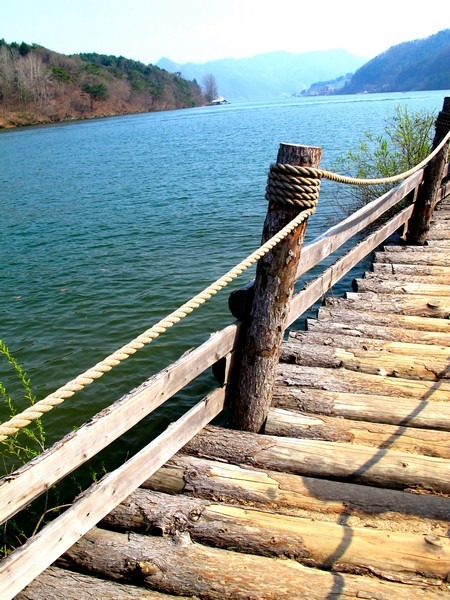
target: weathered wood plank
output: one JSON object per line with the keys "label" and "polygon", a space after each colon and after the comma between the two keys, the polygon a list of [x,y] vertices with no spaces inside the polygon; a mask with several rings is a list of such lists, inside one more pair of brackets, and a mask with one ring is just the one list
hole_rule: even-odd
{"label": "weathered wood plank", "polygon": [[447,350],[443,350],[439,355],[437,350],[428,354],[424,350],[422,358],[417,352],[411,356],[406,356],[397,348],[397,352],[393,347],[391,351],[370,347],[370,341],[368,347],[354,348],[348,351],[341,347],[324,346],[319,343],[308,343],[304,341],[293,340],[283,344],[280,358],[282,362],[305,366],[333,369],[343,368],[367,374],[381,375],[391,377],[400,377],[406,379],[437,381],[450,378],[450,369]]}
{"label": "weathered wood plank", "polygon": [[[379,600],[389,600],[394,597],[402,597],[405,591],[405,585],[381,581],[367,577],[328,573],[307,567],[289,559],[275,559],[212,548],[191,542],[188,535],[171,538],[151,538],[134,533],[126,534],[97,529],[93,529],[67,554],[67,558],[97,573],[120,580],[128,579],[144,581],[147,586],[167,593],[190,594],[210,600],[244,600],[262,598],[267,600],[298,599],[324,600],[337,590],[341,598],[375,597]],[[439,598],[440,592],[436,590],[430,591],[407,585],[408,598]],[[337,550],[335,556],[328,557],[331,568],[338,561],[341,551]],[[91,551],[95,543],[95,561]]]}
{"label": "weathered wood plank", "polygon": [[448,277],[450,281],[450,267],[427,265],[414,265],[390,263],[378,263],[374,262],[372,266],[373,272],[371,273],[367,273],[366,276],[378,277],[382,274],[386,274],[400,276],[408,276],[412,275],[414,277],[419,276],[436,277]]}
{"label": "weathered wood plank", "polygon": [[395,327],[397,332],[397,329],[418,331],[432,333],[437,332],[450,333],[450,321],[447,319],[428,317],[404,315],[396,313],[382,313],[375,311],[371,311],[367,306],[363,313],[364,317],[364,323],[361,323],[361,312],[357,310],[353,310],[349,307],[346,308],[344,304],[339,307],[333,307],[330,301],[330,306],[324,307],[320,307],[318,311],[318,320],[323,321],[349,323],[354,325],[354,327],[363,327],[364,325],[377,326],[385,328]]}
{"label": "weathered wood plank", "polygon": [[417,295],[377,294],[372,292],[358,293],[348,292],[345,299],[327,297],[325,301],[327,306],[340,307],[347,307],[352,310],[358,310],[362,311],[366,310],[387,313],[406,314],[414,316],[426,316],[442,318],[448,318],[450,315],[450,298],[444,296],[438,297],[434,297]]}
{"label": "weathered wood plank", "polygon": [[388,530],[441,535],[447,535],[450,498],[428,494],[420,494],[302,476],[251,467],[240,466],[191,456],[176,455],[143,484],[145,488],[171,494],[183,493],[195,498],[224,502],[229,504],[252,507],[305,518],[362,527],[376,527]]}
{"label": "weathered wood plank", "polygon": [[360,278],[354,280],[354,287],[357,292],[373,292],[379,294],[406,294],[424,296],[441,297],[439,296],[450,297],[450,285],[430,283],[417,283],[413,281],[409,283],[401,283],[397,286],[394,277],[390,281],[379,278],[375,279]]}
{"label": "weathered wood plank", "polygon": [[[379,283],[391,281],[392,285],[392,289],[401,288],[411,283],[416,284],[441,285],[450,287],[450,268],[447,268],[448,272],[439,274],[430,272],[426,273],[425,267],[421,268],[425,270],[423,274],[419,273],[419,269],[417,265],[415,267],[410,266],[411,270],[416,272],[406,273],[398,273],[382,271],[380,269],[376,269],[372,272],[365,272],[363,281],[375,281]],[[444,267],[434,267],[441,269],[447,269]],[[389,267],[392,265],[386,265],[385,263],[384,267]],[[357,281],[361,281],[359,278]]]}
{"label": "weathered wood plank", "polygon": [[422,408],[431,400],[435,401],[448,402],[450,391],[450,383],[446,381],[433,382],[361,373],[345,369],[324,369],[317,367],[307,367],[280,363],[278,373],[278,383],[301,388],[305,391],[309,388],[340,392],[347,392],[357,394],[370,394],[393,397],[414,399]]}
{"label": "weathered wood plank", "polygon": [[[448,403],[439,400],[449,400],[448,392],[433,391],[430,395],[433,401],[429,401],[426,393],[422,395],[418,390],[415,398],[402,397],[398,395],[376,395],[383,391],[373,386],[374,394],[367,393],[361,386],[358,393],[334,390],[315,389],[311,387],[311,377],[299,377],[287,379],[289,385],[278,384],[275,389],[273,405],[281,408],[292,409],[314,414],[332,415],[351,419],[405,426],[444,430],[450,431],[450,407]],[[339,381],[334,380],[331,387],[338,388],[340,383],[342,388],[347,387],[343,378]],[[385,390],[393,394],[395,390]],[[320,387],[319,381],[316,386]]]}
{"label": "weathered wood plank", "polygon": [[318,415],[313,416],[284,409],[270,409],[264,432],[270,435],[289,437],[297,437],[303,439],[315,439],[353,443],[379,448],[386,448],[441,458],[450,459],[450,435],[449,431],[429,430],[411,427],[374,423],[360,420],[356,421],[334,416]]}
{"label": "weathered wood plank", "polygon": [[433,246],[419,246],[412,249],[409,247],[405,248],[395,247],[386,247],[383,252],[377,252],[375,255],[375,262],[380,263],[388,263],[393,262],[397,264],[426,265],[443,266],[450,267],[450,253],[448,248]]}
{"label": "weathered wood plank", "polygon": [[424,359],[435,359],[442,362],[450,360],[450,347],[445,345],[429,344],[398,341],[392,341],[382,340],[375,338],[356,336],[349,334],[343,334],[336,332],[332,334],[328,333],[322,333],[318,330],[312,331],[294,331],[290,332],[287,345],[299,347],[297,351],[300,354],[303,344],[317,344],[329,349],[338,349],[373,351],[396,354],[407,357],[420,357]]}
{"label": "weathered wood plank", "polygon": [[236,464],[247,464],[295,474],[317,477],[323,477],[397,489],[415,488],[450,494],[450,461],[384,449],[373,449],[362,445],[278,437],[225,430],[209,426],[203,430],[182,449],[184,453],[224,460]]}
{"label": "weathered wood plank", "polygon": [[176,452],[198,431],[223,410],[225,390],[220,388],[211,394],[169,427],[146,447],[131,458],[123,465],[93,485],[77,499],[70,508],[0,563],[0,599],[7,600],[11,599],[54,561],[111,510],[168,460]]}
{"label": "weathered wood plank", "polygon": [[0,481],[0,522],[12,516],[36,497],[112,442],[200,374],[233,349],[237,338],[238,326],[232,325],[212,335],[207,342],[183,356],[177,361],[161,371],[102,411],[86,424],[69,434],[35,459],[9,476]]}
{"label": "weathered wood plank", "polygon": [[314,334],[326,335],[328,334],[332,336],[337,335],[351,336],[364,340],[365,338],[383,341],[410,343],[424,345],[429,345],[450,346],[450,321],[446,320],[441,320],[449,333],[440,332],[424,331],[414,329],[400,328],[398,320],[391,322],[393,326],[386,326],[376,324],[366,323],[366,313],[364,316],[364,323],[361,323],[361,314],[356,318],[336,316],[336,320],[332,321],[327,318],[322,320],[319,312],[319,319],[307,319],[306,323],[308,331]]}
{"label": "weathered wood plank", "polygon": [[[164,535],[180,535],[187,531],[193,542],[246,554],[291,558],[307,566],[326,569],[333,566],[338,571],[358,573],[371,572],[386,579],[403,582],[413,579],[416,583],[423,578],[436,578],[439,584],[443,583],[448,571],[446,562],[450,562],[450,541],[446,536],[424,535],[373,529],[365,527],[350,527],[344,522],[340,524],[311,520],[289,515],[281,515],[248,507],[235,506],[182,496],[174,496],[142,489],[138,489],[106,517],[104,523],[115,530],[139,532],[159,531]],[[345,548],[341,548],[342,539],[348,540]],[[332,561],[328,560],[330,556],[337,557]]]}
{"label": "weathered wood plank", "polygon": [[439,216],[437,220],[433,221],[427,234],[427,240],[448,240],[450,233],[450,227],[448,221],[442,219],[441,221]]}
{"label": "weathered wood plank", "polygon": [[16,596],[14,600],[135,600],[181,600],[188,598],[185,596],[173,596],[135,586],[123,584],[55,567],[50,567]]}

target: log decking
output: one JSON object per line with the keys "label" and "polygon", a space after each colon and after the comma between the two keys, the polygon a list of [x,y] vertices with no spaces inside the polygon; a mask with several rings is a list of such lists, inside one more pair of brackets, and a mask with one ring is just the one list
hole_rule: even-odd
{"label": "log decking", "polygon": [[355,282],[355,291],[342,298],[328,297],[315,318],[307,321],[307,331],[292,331],[283,345],[273,403],[263,435],[208,426],[148,480],[22,592],[17,599],[127,598],[296,599],[367,598],[380,599],[450,598],[450,242],[449,237],[450,199],[437,206],[426,246],[389,246],[375,253],[373,270]]}

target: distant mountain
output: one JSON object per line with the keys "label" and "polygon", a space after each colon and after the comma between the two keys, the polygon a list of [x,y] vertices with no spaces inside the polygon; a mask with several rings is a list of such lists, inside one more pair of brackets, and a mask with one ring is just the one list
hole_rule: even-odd
{"label": "distant mountain", "polygon": [[450,29],[446,29],[426,38],[402,43],[392,47],[368,62],[356,71],[351,78],[338,93],[349,94],[367,92],[393,92],[441,89],[450,89]]}
{"label": "distant mountain", "polygon": [[205,74],[214,74],[220,95],[229,100],[252,100],[278,98],[284,95],[290,96],[308,87],[318,80],[329,80],[354,71],[365,63],[367,59],[355,56],[344,50],[337,49],[297,54],[281,51],[263,54],[248,58],[234,59],[230,58],[207,62],[202,64],[192,63],[178,64],[167,58],[162,58],[157,62],[157,66],[172,73],[179,73],[188,80],[196,80],[200,84]]}

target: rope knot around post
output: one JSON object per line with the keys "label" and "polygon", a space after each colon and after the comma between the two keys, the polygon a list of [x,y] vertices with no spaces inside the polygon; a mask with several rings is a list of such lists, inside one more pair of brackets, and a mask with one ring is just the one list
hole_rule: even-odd
{"label": "rope knot around post", "polygon": [[283,205],[297,206],[302,210],[315,208],[318,202],[320,186],[320,180],[321,172],[313,167],[293,166],[288,164],[276,163],[271,165],[268,176],[268,180],[265,197],[267,201]]}

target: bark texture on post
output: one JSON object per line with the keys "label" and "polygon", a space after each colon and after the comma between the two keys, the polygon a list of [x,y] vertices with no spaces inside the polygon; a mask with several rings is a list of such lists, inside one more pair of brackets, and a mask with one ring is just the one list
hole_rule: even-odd
{"label": "bark texture on post", "polygon": [[[439,153],[430,161],[425,169],[423,182],[419,189],[414,211],[408,225],[408,232],[406,238],[407,244],[415,244],[422,245],[425,243],[436,201],[437,193],[442,180],[444,167],[448,159],[449,145],[448,141]],[[432,149],[437,147],[450,129],[450,97],[446,97],[443,104],[443,108],[436,119],[435,132]]]}
{"label": "bark texture on post", "polygon": [[[304,237],[307,219],[297,229],[258,262],[254,288],[254,297],[243,347],[240,371],[233,401],[231,420],[232,426],[239,429],[257,432],[263,427],[271,404],[272,392],[286,320],[292,295],[296,272]],[[299,166],[319,167],[321,148],[286,144],[281,144],[278,152],[277,163]],[[302,211],[298,206],[284,205],[270,201],[262,235],[262,244],[278,232]]]}

